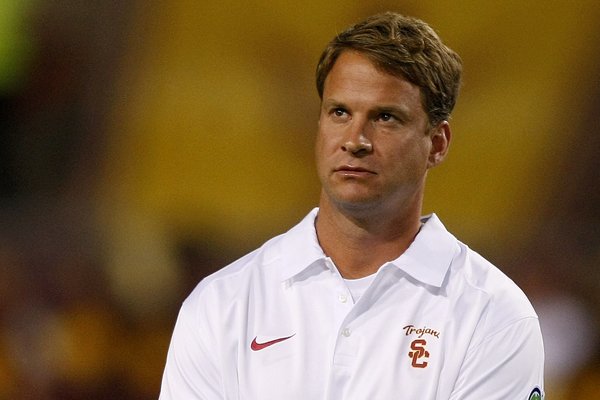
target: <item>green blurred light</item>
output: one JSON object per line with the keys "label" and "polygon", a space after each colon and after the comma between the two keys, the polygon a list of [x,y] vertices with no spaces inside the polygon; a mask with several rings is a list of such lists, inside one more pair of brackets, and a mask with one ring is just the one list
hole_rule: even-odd
{"label": "green blurred light", "polygon": [[35,0],[0,0],[0,95],[14,91],[23,83],[27,70],[32,51],[33,44],[27,28],[27,19],[31,11]]}

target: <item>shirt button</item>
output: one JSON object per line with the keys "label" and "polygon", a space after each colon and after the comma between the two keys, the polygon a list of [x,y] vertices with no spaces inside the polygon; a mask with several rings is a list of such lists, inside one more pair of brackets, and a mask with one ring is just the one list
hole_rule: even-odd
{"label": "shirt button", "polygon": [[338,296],[338,300],[342,303],[346,303],[348,298],[347,299],[347,295],[343,294],[341,294]]}
{"label": "shirt button", "polygon": [[344,337],[349,337],[351,334],[351,330],[349,328],[345,328],[341,333]]}

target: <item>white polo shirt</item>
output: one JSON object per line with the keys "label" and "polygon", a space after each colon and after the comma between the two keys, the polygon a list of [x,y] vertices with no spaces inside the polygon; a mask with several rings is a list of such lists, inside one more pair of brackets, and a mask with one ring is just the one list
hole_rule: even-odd
{"label": "white polo shirt", "polygon": [[260,248],[204,279],[183,303],[172,337],[162,383],[160,400],[206,399],[301,400],[325,399],[368,400],[402,399],[407,400],[491,400],[541,399],[543,391],[543,346],[537,316],[523,292],[504,274],[449,233],[434,214],[423,219],[424,225],[412,244],[401,257],[382,266],[369,286],[355,303],[336,267],[324,254],[317,241],[314,222],[319,209],[314,209],[303,221],[286,233],[270,240]]}

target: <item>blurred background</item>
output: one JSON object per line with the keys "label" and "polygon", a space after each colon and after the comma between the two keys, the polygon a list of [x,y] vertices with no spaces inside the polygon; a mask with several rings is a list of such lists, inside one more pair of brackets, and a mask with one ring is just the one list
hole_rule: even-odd
{"label": "blurred background", "polygon": [[598,320],[600,316],[600,158],[596,155],[600,147],[600,7],[595,0],[555,1],[328,1],[220,1],[0,0],[0,399],[157,399],[167,347],[180,303],[200,279],[297,223],[317,202],[319,187],[313,165],[313,141],[320,104],[314,86],[314,69],[322,48],[337,32],[371,14],[391,9],[426,20],[463,59],[465,66],[464,85],[452,121],[454,135],[451,153],[445,164],[430,173],[425,212],[436,212],[454,234],[500,267],[524,289],[538,310],[547,347],[547,399],[600,398],[600,361]]}

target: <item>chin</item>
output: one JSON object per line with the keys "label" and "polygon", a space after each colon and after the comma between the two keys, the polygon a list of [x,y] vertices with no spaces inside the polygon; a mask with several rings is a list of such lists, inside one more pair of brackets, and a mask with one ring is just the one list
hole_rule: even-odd
{"label": "chin", "polygon": [[377,207],[378,203],[377,199],[370,197],[359,197],[355,196],[350,198],[338,198],[332,201],[338,208],[343,209],[349,211],[357,212],[361,212],[374,211]]}
{"label": "chin", "polygon": [[347,187],[343,189],[352,189],[350,190],[331,190],[331,188],[324,188],[323,195],[326,201],[331,204],[336,208],[343,210],[354,211],[372,211],[380,205],[382,198],[382,196],[372,190],[359,190],[367,188],[359,187],[349,188]]}

